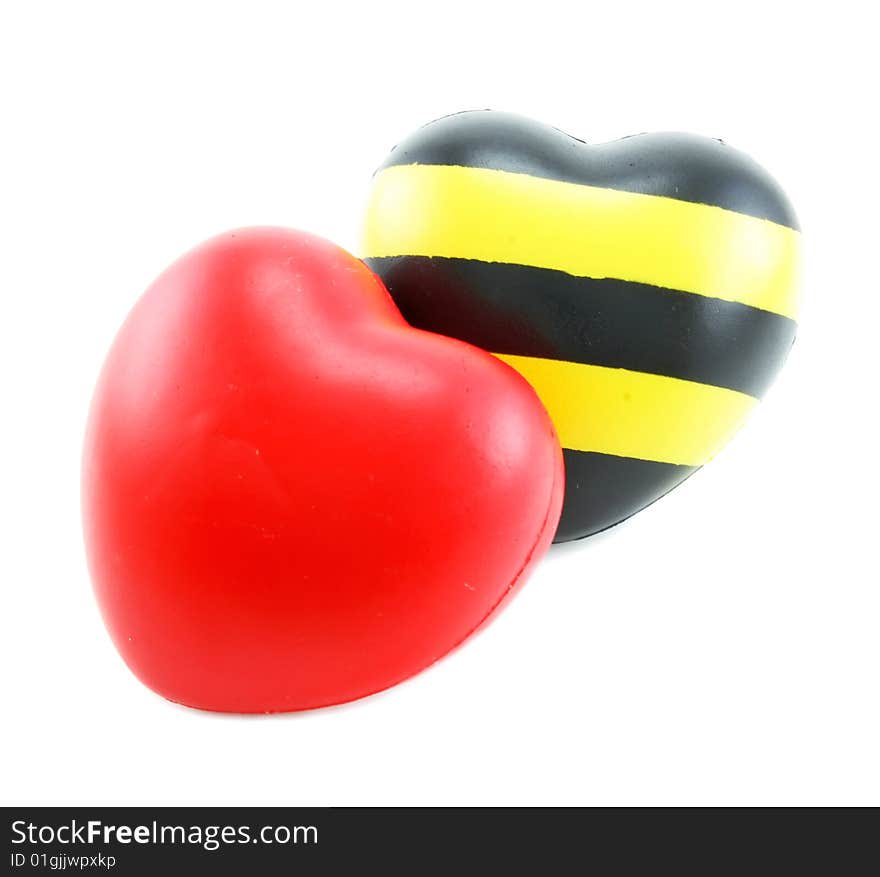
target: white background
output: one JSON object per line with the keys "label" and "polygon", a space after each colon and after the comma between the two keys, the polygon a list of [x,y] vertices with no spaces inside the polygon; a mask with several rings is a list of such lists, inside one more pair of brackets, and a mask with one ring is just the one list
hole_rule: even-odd
{"label": "white background", "polygon": [[[4,3],[0,26],[0,246],[2,441],[2,799],[5,804],[273,804],[880,803],[880,604],[877,569],[878,154],[876,33],[867,3],[381,3],[22,3]],[[516,601],[486,631],[439,665],[398,688],[350,706],[282,717],[223,717],[172,706],[140,685],[117,658],[94,605],[84,561],[79,522],[79,454],[90,391],[112,336],[140,292],[177,255],[216,231],[254,223],[308,228],[354,250],[370,175],[393,145],[422,123],[456,110],[484,107],[520,112],[596,142],[647,130],[679,129],[720,137],[750,153],[779,178],[801,215],[807,251],[806,300],[798,342],[783,375],[742,434],[708,468],[634,520],[589,541],[553,549]]]}

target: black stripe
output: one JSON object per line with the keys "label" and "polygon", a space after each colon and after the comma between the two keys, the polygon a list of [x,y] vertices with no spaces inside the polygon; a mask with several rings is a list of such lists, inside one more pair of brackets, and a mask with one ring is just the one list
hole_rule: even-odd
{"label": "black stripe", "polygon": [[563,449],[566,472],[566,490],[563,511],[554,542],[564,542],[586,537],[608,528],[637,513],[676,487],[699,468],[573,450]]}
{"label": "black stripe", "polygon": [[454,165],[502,170],[557,180],[667,197],[715,206],[764,219],[798,229],[796,214],[778,183],[759,165],[743,153],[717,140],[684,133],[652,133],[628,137],[608,143],[588,145],[558,130],[523,117],[494,111],[477,111],[454,114],[427,124],[396,147],[382,167],[407,164]]}
{"label": "black stripe", "polygon": [[718,386],[760,396],[779,371],[795,337],[796,325],[792,319],[741,304],[647,285],[611,279],[580,278],[549,269],[457,259],[405,256],[365,260],[382,279],[408,322],[417,327],[458,338],[495,353],[531,356],[647,372]]}

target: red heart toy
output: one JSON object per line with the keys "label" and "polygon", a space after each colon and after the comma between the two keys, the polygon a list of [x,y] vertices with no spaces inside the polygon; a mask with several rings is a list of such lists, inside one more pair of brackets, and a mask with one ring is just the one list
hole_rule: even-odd
{"label": "red heart toy", "polygon": [[135,675],[170,700],[213,711],[256,712],[299,710],[349,701],[389,687],[430,665],[466,638],[498,607],[548,547],[559,518],[563,487],[561,452],[549,419],[530,386],[506,364],[464,343],[407,326],[379,280],[356,258],[320,238],[282,229],[252,229],[220,235],[181,258],[141,297],[113,344],[95,392],[84,452],[83,493],[86,544],[97,597],[115,644]]}

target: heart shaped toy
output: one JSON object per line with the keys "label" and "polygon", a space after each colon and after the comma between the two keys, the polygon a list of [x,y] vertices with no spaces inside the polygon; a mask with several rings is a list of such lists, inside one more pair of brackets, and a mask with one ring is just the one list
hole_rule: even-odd
{"label": "heart shaped toy", "polygon": [[545,551],[556,528],[563,490],[562,458],[550,419],[531,388],[512,368],[469,344],[414,329],[405,323],[378,279],[359,260],[320,238],[281,229],[252,229],[220,235],[190,252],[168,269],[139,300],[112,345],[95,392],[84,451],[83,502],[87,551],[98,601],[115,644],[130,668],[146,685],[173,701],[210,710],[252,712],[299,710],[352,700],[386,688],[425,668],[465,639],[501,604]]}
{"label": "heart shaped toy", "polygon": [[553,417],[564,450],[567,494],[556,541],[580,538],[616,524],[662,496],[710,459],[737,429],[781,367],[794,338],[799,237],[795,215],[777,183],[750,158],[718,141],[684,134],[645,134],[594,147],[526,118],[482,110],[454,115],[427,125],[395,148],[375,177],[365,221],[363,254],[412,325],[466,340],[500,356],[532,382]]}

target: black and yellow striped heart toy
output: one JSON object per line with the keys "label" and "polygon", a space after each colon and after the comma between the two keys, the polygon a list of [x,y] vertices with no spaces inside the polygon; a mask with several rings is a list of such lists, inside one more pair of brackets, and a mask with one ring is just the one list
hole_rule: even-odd
{"label": "black and yellow striped heart toy", "polygon": [[574,540],[616,524],[668,492],[711,458],[735,432],[780,369],[795,336],[800,238],[793,210],[776,182],[751,159],[721,142],[686,134],[645,134],[594,147],[528,119],[495,111],[460,113],[428,124],[394,149],[375,177],[365,221],[363,254],[412,325],[463,339],[495,353],[529,380],[553,417],[566,459],[566,499],[556,541]]}

